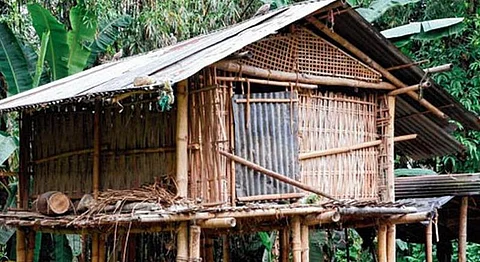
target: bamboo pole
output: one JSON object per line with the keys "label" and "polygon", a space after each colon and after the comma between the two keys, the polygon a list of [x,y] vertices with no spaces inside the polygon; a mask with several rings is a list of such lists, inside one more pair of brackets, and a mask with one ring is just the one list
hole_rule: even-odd
{"label": "bamboo pole", "polygon": [[260,166],[243,158],[237,156],[221,150],[219,150],[219,153],[229,158],[254,170],[262,173],[268,176],[283,182],[299,188],[319,195],[332,200],[339,201],[331,196],[323,192],[322,192],[315,188],[304,184],[292,179],[270,170]]}
{"label": "bamboo pole", "polygon": [[[373,60],[359,49],[353,45],[345,39],[331,30],[324,24],[318,20],[314,17],[311,16],[305,19],[336,42],[348,50],[355,55],[362,61],[373,68],[378,71],[397,88],[402,88],[407,87],[406,85],[394,76],[387,70]],[[412,91],[405,93],[414,99],[415,99],[423,106],[440,118],[445,119],[449,119],[446,115],[426,100],[422,98],[419,99],[419,95]]]}
{"label": "bamboo pole", "polygon": [[378,228],[377,236],[378,244],[378,262],[387,262],[387,228],[385,224],[380,224]]}
{"label": "bamboo pole", "polygon": [[16,261],[19,262],[26,262],[26,238],[25,229],[23,228],[17,228],[16,235]]}
{"label": "bamboo pole", "polygon": [[34,261],[34,257],[35,243],[36,233],[34,230],[30,230],[27,237],[28,246],[26,258],[27,260],[27,262],[32,262]]}
{"label": "bamboo pole", "polygon": [[190,262],[198,262],[202,261],[200,254],[200,243],[201,229],[200,227],[195,225],[191,225],[190,228],[190,255]]}
{"label": "bamboo pole", "polygon": [[289,260],[289,251],[290,253],[289,246],[289,230],[288,228],[284,228],[282,229],[281,229],[279,233],[280,233],[279,239],[280,245],[280,255],[279,262],[288,262]]}
{"label": "bamboo pole", "polygon": [[402,88],[397,89],[389,92],[388,94],[389,96],[393,96],[403,94],[412,91],[416,91],[421,89],[422,88],[427,88],[431,86],[431,84],[430,82],[426,82],[422,84],[418,84]]}
{"label": "bamboo pole", "polygon": [[[374,140],[376,141],[371,141],[358,144],[346,147],[342,147],[330,149],[299,154],[299,160],[303,160],[320,157],[338,154],[345,153],[366,148],[380,145],[382,142],[382,140]],[[409,134],[411,135],[407,135],[396,137],[394,138],[394,142],[399,142],[414,139],[417,137],[417,134]]]}
{"label": "bamboo pole", "polygon": [[309,262],[309,229],[308,225],[302,224],[301,227],[301,233],[302,251],[302,262]]}
{"label": "bamboo pole", "polygon": [[92,236],[92,257],[91,261],[94,262],[99,262],[99,233],[93,233]]}
{"label": "bamboo pole", "polygon": [[[177,196],[184,198],[188,197],[188,83],[186,79],[177,84],[177,116],[176,139],[176,176]],[[176,260],[179,262],[184,261],[188,261],[188,233],[187,222],[182,222],[179,226],[177,234],[177,256]]]}
{"label": "bamboo pole", "polygon": [[394,90],[395,86],[391,85],[390,83],[384,82],[375,83],[358,80],[334,77],[307,75],[281,71],[263,69],[252,66],[245,65],[230,61],[225,61],[223,62],[219,62],[215,64],[217,68],[228,72],[239,73],[256,77],[276,80],[281,81],[300,82],[298,83],[332,86],[341,86],[359,88],[387,90]]}
{"label": "bamboo pole", "polygon": [[28,209],[29,193],[29,178],[28,167],[30,152],[30,144],[29,146],[31,127],[31,119],[26,113],[22,113],[20,124],[20,146],[18,182],[18,207],[22,209]]}
{"label": "bamboo pole", "polygon": [[426,261],[427,262],[433,262],[433,257],[432,234],[432,220],[430,220],[425,230],[426,244],[425,242]]}
{"label": "bamboo pole", "polygon": [[223,261],[230,261],[230,245],[228,235],[223,235],[222,238],[222,251]]}
{"label": "bamboo pole", "polygon": [[453,68],[453,64],[449,63],[450,64],[446,64],[429,68],[423,70],[427,73],[437,73],[449,71]]}
{"label": "bamboo pole", "polygon": [[405,64],[391,67],[385,69],[388,71],[391,71],[406,68],[411,67],[417,65],[424,64],[422,63],[427,63],[430,61],[427,59],[424,60],[416,61],[412,63]]}
{"label": "bamboo pole", "polygon": [[[385,133],[386,145],[387,162],[386,171],[386,200],[390,202],[395,202],[395,187],[394,162],[395,158],[394,145],[394,133],[395,111],[395,106],[396,96],[387,96],[388,105],[388,109],[389,119],[386,129]],[[395,224],[387,224],[387,260],[390,262],[396,262],[396,228]]]}
{"label": "bamboo pole", "polygon": [[308,226],[319,225],[317,224],[334,223],[340,221],[341,217],[341,213],[336,210],[330,210],[332,211],[323,212],[317,215],[309,215],[305,218],[304,223]]}
{"label": "bamboo pole", "polygon": [[205,261],[215,261],[214,258],[214,242],[212,238],[208,236],[205,236]]}
{"label": "bamboo pole", "polygon": [[106,244],[105,242],[106,238],[106,234],[99,234],[99,246],[98,250],[99,256],[98,261],[101,262],[105,262],[106,254]]}
{"label": "bamboo pole", "polygon": [[466,256],[467,236],[467,230],[468,208],[468,197],[462,197],[461,202],[460,210],[459,223],[459,227],[458,248],[458,261],[461,262],[467,262]]}
{"label": "bamboo pole", "polygon": [[283,194],[278,194],[262,195],[254,196],[240,197],[236,198],[241,202],[249,202],[260,201],[273,200],[284,199],[297,198],[301,198],[305,196],[307,194],[303,193],[287,193]]}
{"label": "bamboo pole", "polygon": [[293,87],[298,87],[306,89],[317,89],[318,87],[317,85],[300,83],[292,82],[278,81],[259,79],[248,78],[236,77],[222,77],[218,76],[215,78],[219,81],[240,82],[247,82],[265,85],[277,86],[288,87],[295,86]]}
{"label": "bamboo pole", "polygon": [[97,199],[99,194],[100,178],[100,162],[101,140],[101,129],[100,125],[101,111],[101,100],[97,100],[95,103],[94,122],[94,138],[93,145],[94,149],[93,154],[93,191],[94,199]]}
{"label": "bamboo pole", "polygon": [[300,217],[296,216],[292,218],[292,252],[293,262],[301,262],[302,258],[302,254],[301,235],[301,228]]}
{"label": "bamboo pole", "polygon": [[203,228],[215,228],[213,229],[220,228],[231,228],[236,226],[236,220],[237,219],[229,217],[231,218],[215,218],[197,222],[198,226],[199,226]]}

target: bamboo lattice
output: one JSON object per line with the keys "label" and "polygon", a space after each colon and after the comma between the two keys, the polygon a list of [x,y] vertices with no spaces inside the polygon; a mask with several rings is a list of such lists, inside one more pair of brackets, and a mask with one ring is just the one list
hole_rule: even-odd
{"label": "bamboo lattice", "polygon": [[[340,93],[309,91],[300,94],[299,117],[299,135],[300,153],[304,153],[351,146],[362,143],[377,140],[376,111],[376,96],[372,94],[361,97],[347,95]],[[311,186],[317,187],[321,191],[341,199],[353,198],[358,199],[377,199],[378,175],[378,148],[370,147],[344,153],[328,155],[304,160],[300,162],[302,182]]]}
{"label": "bamboo lattice", "polygon": [[343,51],[307,29],[299,28],[293,33],[281,34],[269,37],[254,43],[244,48],[242,51],[249,51],[253,56],[249,59],[243,59],[242,63],[248,65],[266,69],[289,72],[296,72],[307,75],[339,77],[361,80],[371,82],[379,82],[381,78],[381,74],[352,57]]}

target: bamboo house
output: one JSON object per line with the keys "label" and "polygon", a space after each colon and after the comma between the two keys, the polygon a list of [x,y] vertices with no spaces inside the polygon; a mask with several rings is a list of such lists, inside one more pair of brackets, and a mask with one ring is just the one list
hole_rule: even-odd
{"label": "bamboo house", "polygon": [[[16,110],[20,113],[20,142],[19,207],[0,215],[3,224],[17,228],[17,261],[32,261],[35,232],[71,233],[82,234],[88,245],[86,257],[91,261],[105,261],[107,253],[115,252],[117,237],[122,247],[119,252],[124,261],[148,261],[144,253],[152,252],[148,259],[161,262],[161,254],[170,252],[177,261],[212,261],[220,258],[212,250],[212,239],[221,236],[223,240],[223,261],[229,261],[229,235],[279,229],[280,261],[288,261],[290,252],[294,261],[308,261],[308,227],[341,227],[372,226],[377,229],[379,260],[395,261],[395,224],[432,220],[435,209],[425,210],[407,201],[395,202],[393,169],[394,153],[420,159],[463,151],[462,147],[450,134],[453,119],[469,129],[479,129],[478,120],[428,77],[438,69],[422,70],[390,43],[353,9],[342,1],[304,1],[211,33],[148,53],[105,64],[0,101],[0,111],[3,115]],[[168,232],[168,240],[156,242],[144,240],[155,232]]]}

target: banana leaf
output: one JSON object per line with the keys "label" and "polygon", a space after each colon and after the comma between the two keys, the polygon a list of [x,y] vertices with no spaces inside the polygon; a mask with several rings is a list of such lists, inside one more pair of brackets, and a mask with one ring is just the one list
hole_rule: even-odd
{"label": "banana leaf", "polygon": [[397,41],[403,40],[411,38],[419,40],[426,40],[437,39],[446,36],[452,35],[459,32],[463,29],[463,18],[446,18],[442,19],[431,20],[420,22],[416,22],[382,31],[381,33],[387,38]]}
{"label": "banana leaf", "polygon": [[18,147],[18,140],[12,136],[9,135],[4,132],[0,132],[0,164],[3,164],[15,151]]}
{"label": "banana leaf", "polygon": [[63,24],[62,24],[47,10],[38,4],[29,4],[27,7],[32,19],[33,26],[38,36],[42,36],[44,32],[50,32],[50,36],[47,47],[46,55],[46,59],[50,68],[53,80],[57,80],[67,76],[69,72],[68,67],[69,47],[67,43],[67,32]]}
{"label": "banana leaf", "polygon": [[96,16],[91,12],[89,12],[84,8],[78,5],[70,10],[70,19],[72,30],[68,32],[67,39],[69,50],[68,67],[70,75],[83,71],[91,52],[88,47],[94,41],[97,25]]}
{"label": "banana leaf", "polygon": [[76,234],[67,234],[66,237],[68,241],[68,244],[71,250],[72,256],[75,257],[80,256],[82,252],[82,240],[80,235]]}
{"label": "banana leaf", "polygon": [[390,9],[397,6],[402,6],[413,3],[419,2],[421,0],[375,0],[370,3],[370,4],[368,8],[360,8],[356,9],[358,13],[368,21],[373,22],[380,18],[382,15]]}
{"label": "banana leaf", "polygon": [[33,80],[28,70],[28,62],[23,51],[20,43],[6,23],[0,23],[0,72],[4,77],[8,87],[8,94],[12,95],[31,89]]}
{"label": "banana leaf", "polygon": [[36,262],[40,262],[40,258],[42,242],[42,233],[40,232],[36,232],[35,239],[34,259],[33,261]]}
{"label": "banana leaf", "polygon": [[44,70],[45,57],[48,43],[50,36],[50,32],[48,31],[44,32],[41,38],[41,42],[39,54],[37,60],[36,67],[33,84],[33,88],[38,87],[40,83],[41,78],[43,74]]}
{"label": "banana leaf", "polygon": [[99,29],[97,33],[96,32],[96,37],[94,41],[90,46],[91,54],[87,62],[87,67],[93,66],[99,54],[103,52],[116,41],[119,36],[121,29],[128,27],[132,22],[132,18],[128,15],[124,15],[110,21],[105,21],[100,23]]}
{"label": "banana leaf", "polygon": [[54,249],[55,261],[58,262],[72,262],[73,259],[71,247],[70,249],[67,239],[65,235],[55,234],[54,236],[53,234],[54,242]]}

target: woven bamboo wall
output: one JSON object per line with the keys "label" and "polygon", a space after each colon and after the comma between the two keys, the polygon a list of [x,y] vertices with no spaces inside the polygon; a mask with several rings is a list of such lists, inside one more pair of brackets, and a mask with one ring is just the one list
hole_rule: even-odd
{"label": "woven bamboo wall", "polygon": [[231,181],[232,171],[232,162],[219,154],[218,150],[230,152],[233,131],[232,129],[231,102],[232,88],[224,83],[222,84],[216,82],[214,69],[210,68],[206,68],[199,74],[193,77],[190,82],[189,135],[189,146],[190,150],[189,159],[190,168],[189,185],[189,193],[191,198],[198,198],[210,203],[217,202],[227,202],[231,201],[232,195],[232,185]]}
{"label": "woven bamboo wall", "polygon": [[[351,96],[340,93],[310,91],[299,94],[299,137],[300,153],[305,153],[350,146],[378,139],[376,121],[377,95]],[[341,154],[337,154],[302,160],[300,164],[302,182],[338,198],[377,199],[378,195],[377,189],[379,184],[378,164],[378,148],[372,147]]]}
{"label": "woven bamboo wall", "polygon": [[244,48],[242,51],[248,51],[252,54],[252,58],[241,60],[244,64],[265,69],[290,72],[296,72],[307,75],[339,77],[361,80],[371,82],[379,82],[381,79],[381,74],[359,61],[310,31],[304,28],[297,28],[293,33],[279,34],[269,37],[254,43]]}
{"label": "woven bamboo wall", "polygon": [[[122,106],[116,105],[106,105],[101,116],[101,159],[100,190],[134,188],[143,184],[160,183],[170,190],[175,191],[173,180],[175,172],[175,133],[176,109],[161,113],[157,107],[156,95],[146,95],[142,97],[129,98],[121,102]],[[64,106],[60,113],[53,110],[37,112],[32,117],[33,124],[32,145],[34,184],[31,195],[35,196],[44,192],[55,190],[61,191],[75,198],[92,192],[93,148],[93,122],[94,114],[92,109],[83,108],[74,110],[72,106]]]}

